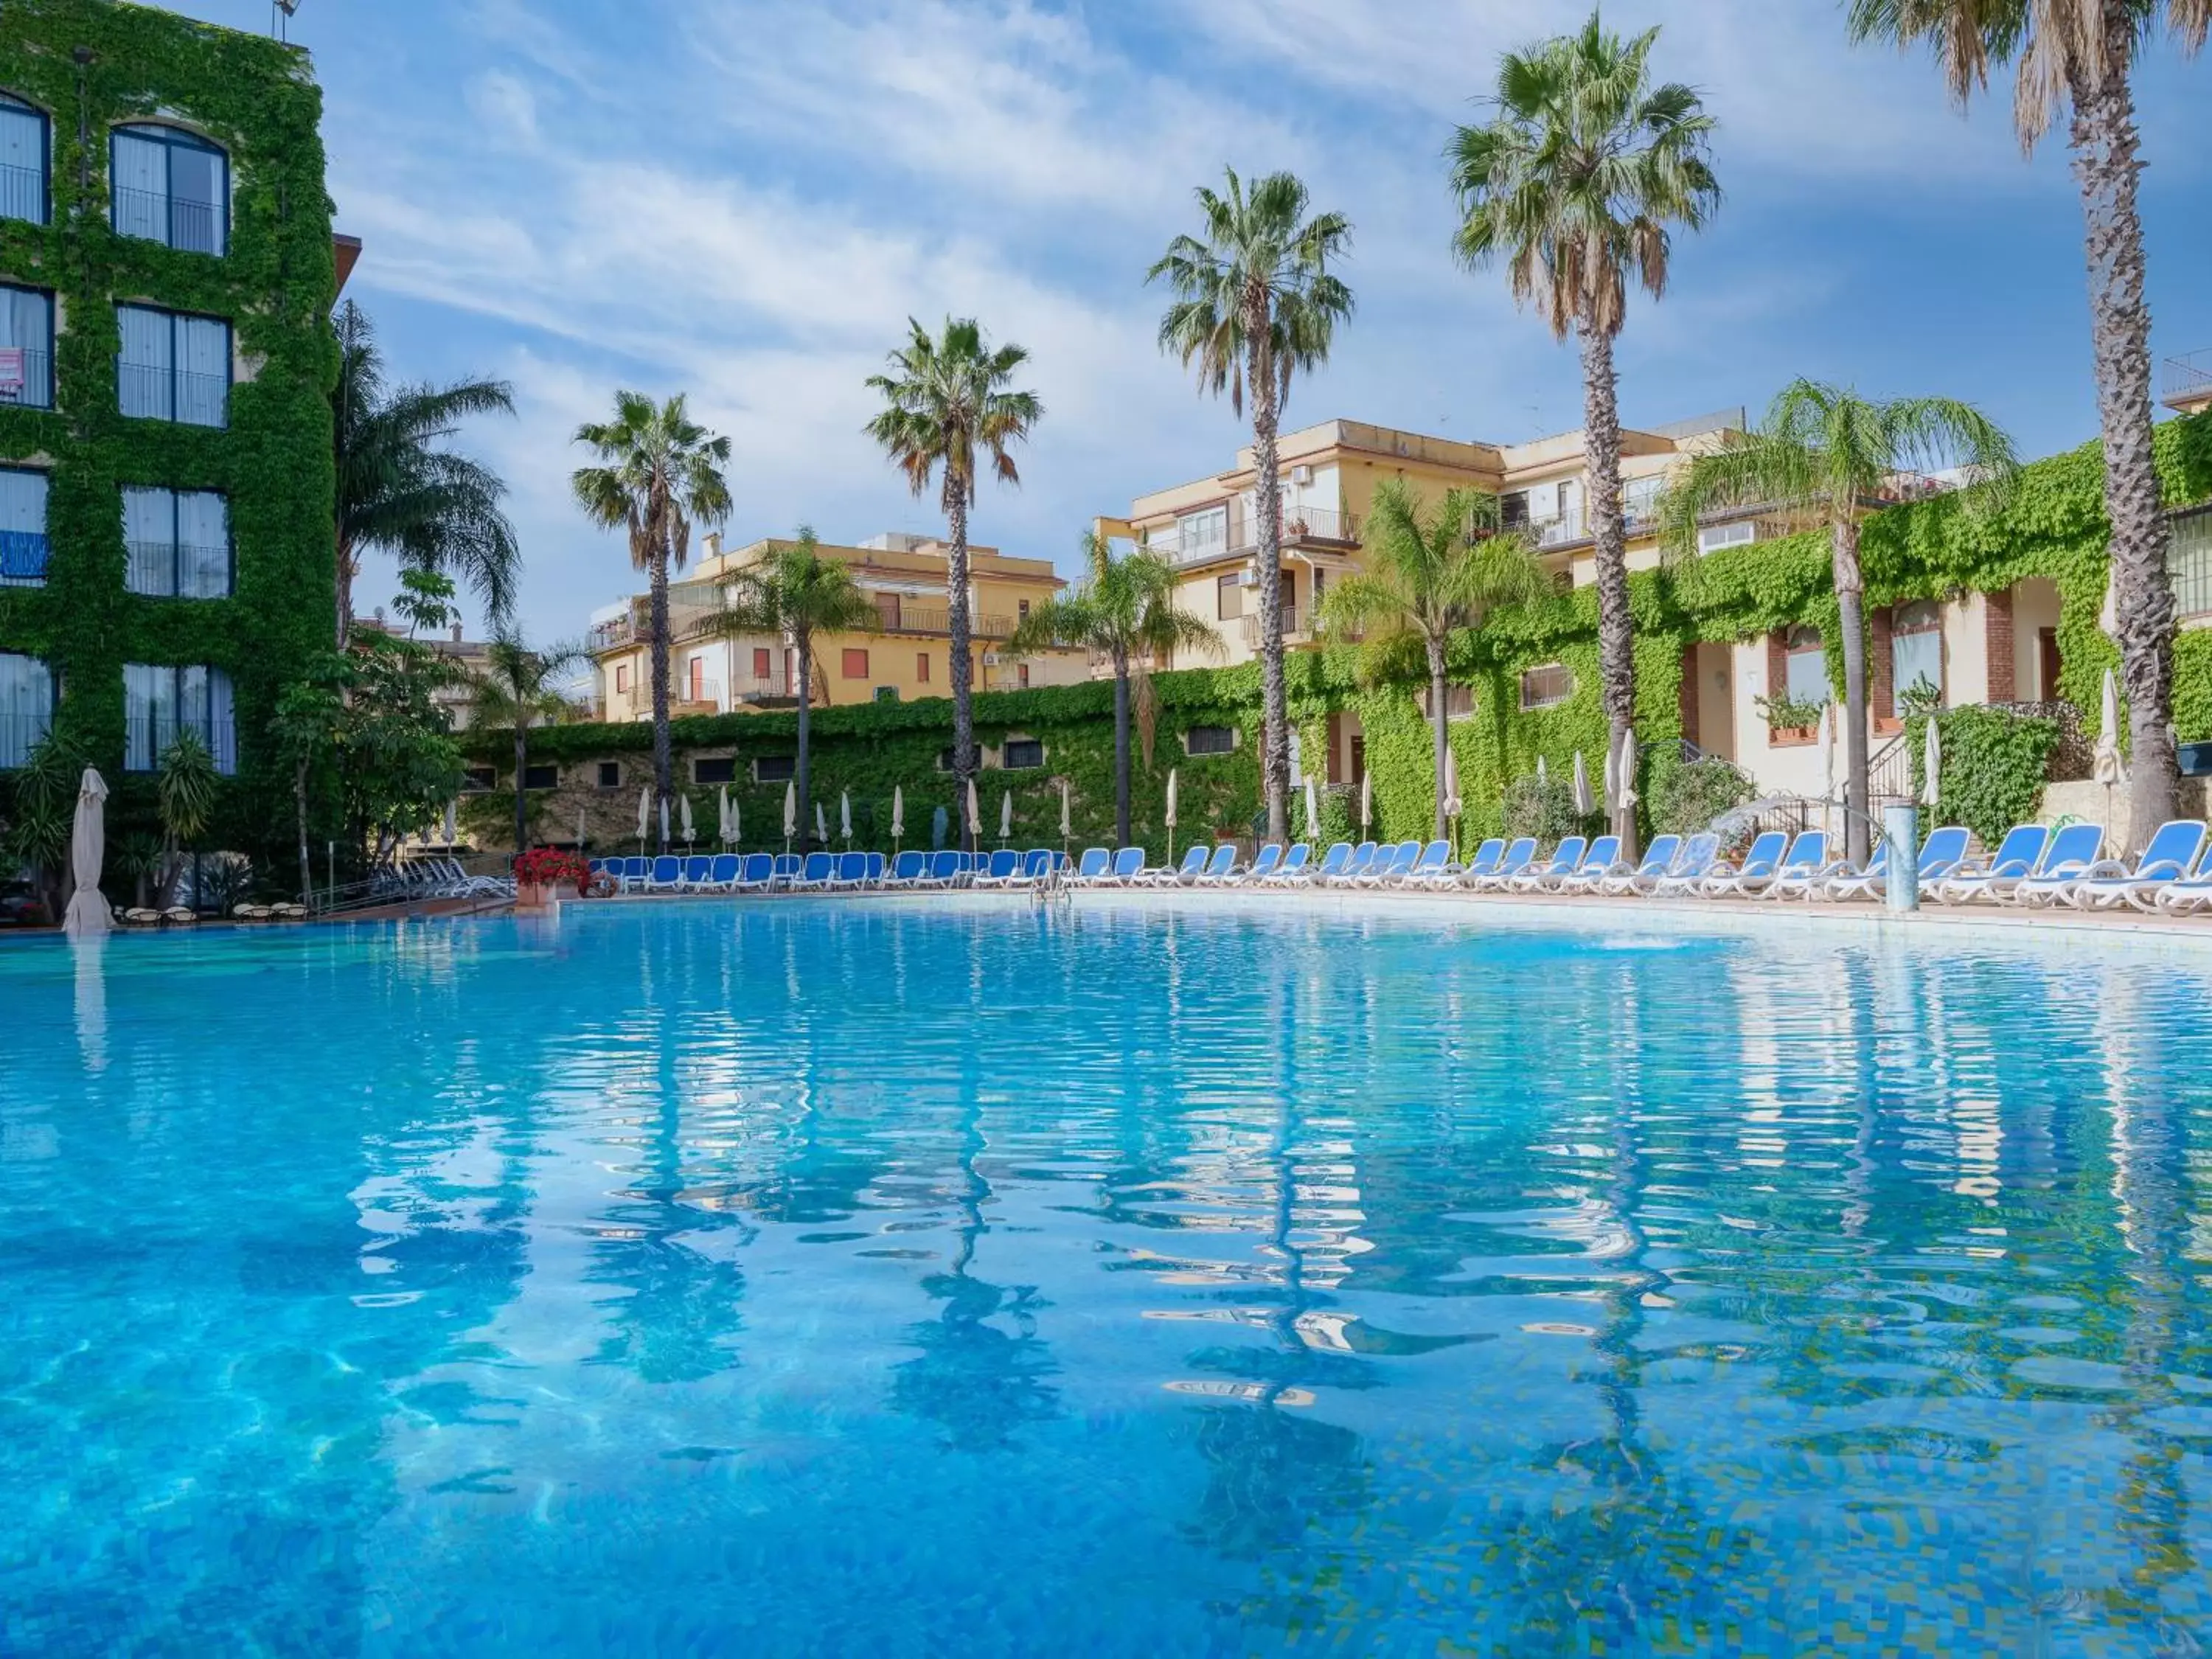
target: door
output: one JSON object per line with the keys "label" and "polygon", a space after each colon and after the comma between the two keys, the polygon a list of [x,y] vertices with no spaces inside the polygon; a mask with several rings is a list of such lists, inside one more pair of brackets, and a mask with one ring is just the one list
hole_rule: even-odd
{"label": "door", "polygon": [[2038,695],[2042,701],[2054,701],[2058,694],[2062,664],[2056,626],[2039,627],[2037,633]]}

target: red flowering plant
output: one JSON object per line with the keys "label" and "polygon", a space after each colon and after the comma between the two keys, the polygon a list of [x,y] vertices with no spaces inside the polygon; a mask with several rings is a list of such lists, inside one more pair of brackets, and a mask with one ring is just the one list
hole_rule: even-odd
{"label": "red flowering plant", "polygon": [[551,886],[568,883],[581,891],[590,881],[588,861],[580,854],[549,848],[537,848],[516,856],[513,862],[514,875],[519,885]]}

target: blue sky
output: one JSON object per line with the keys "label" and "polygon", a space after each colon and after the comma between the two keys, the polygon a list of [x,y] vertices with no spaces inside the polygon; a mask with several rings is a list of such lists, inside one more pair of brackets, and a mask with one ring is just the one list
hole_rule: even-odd
{"label": "blue sky", "polygon": [[[1325,371],[1293,389],[1291,425],[1342,416],[1466,439],[1513,442],[1580,424],[1575,358],[1510,303],[1503,278],[1455,269],[1440,151],[1506,48],[1574,24],[1585,7],[1533,0],[305,0],[290,33],[315,53],[339,226],[368,243],[349,293],[374,313],[397,372],[411,379],[488,372],[514,383],[520,416],[472,429],[465,445],[504,471],[528,559],[521,619],[535,637],[578,635],[589,611],[632,586],[623,545],[585,525],[567,501],[570,432],[623,387],[690,393],[699,416],[734,441],[735,539],[814,525],[826,540],[937,525],[933,501],[915,501],[860,431],[872,408],[863,386],[912,314],[975,313],[994,335],[1028,345],[1047,416],[1022,461],[1023,488],[988,491],[975,514],[975,539],[1072,565],[1077,537],[1093,514],[1230,463],[1241,428],[1153,346],[1161,297],[1140,284],[1148,261],[1193,219],[1189,191],[1229,162],[1249,173],[1289,167],[1353,222],[1357,313]],[[1939,392],[1980,401],[2034,455],[2094,434],[2079,210],[2060,144],[2023,161],[2008,126],[2009,88],[1961,118],[1924,58],[1849,47],[1831,0],[1638,0],[1607,11],[1619,27],[1663,23],[1659,72],[1697,85],[1722,125],[1715,155],[1729,198],[1711,229],[1680,244],[1668,298],[1636,309],[1620,345],[1625,418],[1647,425],[1765,398],[1796,373],[1854,382],[1870,394]],[[2212,61],[2183,64],[2161,46],[2140,76],[2155,353],[2212,348]],[[183,0],[189,15],[265,31],[268,0]],[[389,596],[389,568],[368,572],[361,603]]]}

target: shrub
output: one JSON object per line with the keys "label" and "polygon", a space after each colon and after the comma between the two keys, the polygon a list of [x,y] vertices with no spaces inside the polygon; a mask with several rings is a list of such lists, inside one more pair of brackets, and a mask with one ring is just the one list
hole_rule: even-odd
{"label": "shrub", "polygon": [[1507,786],[1503,797],[1502,820],[1504,833],[1510,837],[1533,836],[1543,842],[1554,842],[1567,836],[1587,832],[1587,823],[1574,811],[1572,786],[1567,778],[1553,775],[1540,780],[1531,775],[1516,780]]}
{"label": "shrub", "polygon": [[1711,755],[1671,766],[1655,769],[1649,811],[1653,832],[1686,835],[1703,830],[1725,813],[1753,799],[1755,790],[1751,777],[1727,760]]}
{"label": "shrub", "polygon": [[[2058,720],[2004,708],[1971,705],[1936,713],[1942,750],[1936,815],[1938,822],[1966,825],[1986,844],[1994,845],[2013,825],[2032,819],[2039,810],[2051,755],[2061,737]],[[1909,750],[1915,794],[1924,794],[1925,715],[1908,719]]]}

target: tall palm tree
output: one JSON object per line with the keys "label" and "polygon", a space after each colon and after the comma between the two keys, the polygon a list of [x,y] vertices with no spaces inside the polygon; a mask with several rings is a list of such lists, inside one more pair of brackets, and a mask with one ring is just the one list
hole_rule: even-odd
{"label": "tall palm tree", "polygon": [[1869,846],[1868,720],[1863,584],[1859,554],[1862,505],[1899,473],[1963,465],[1978,480],[1974,496],[1983,505],[2001,498],[2018,468],[2013,445],[2006,433],[1972,405],[1941,397],[1870,401],[1847,389],[1800,378],[1784,388],[1744,444],[1696,457],[1679,476],[1662,504],[1664,535],[1671,552],[1693,554],[1700,517],[1717,509],[1765,502],[1828,528],[1845,679],[1845,836],[1849,857],[1863,863]]}
{"label": "tall palm tree", "polygon": [[[1713,124],[1692,88],[1677,82],[1653,85],[1648,61],[1659,29],[1626,40],[1605,31],[1595,12],[1582,31],[1502,58],[1488,124],[1460,127],[1448,153],[1462,219],[1453,246],[1469,269],[1504,260],[1516,301],[1538,307],[1559,339],[1578,338],[1584,384],[1587,489],[1598,591],[1601,678],[1613,746],[1617,749],[1634,715],[1633,661],[1620,465],[1620,425],[1613,343],[1622,327],[1632,280],[1656,298],[1664,293],[1671,263],[1670,225],[1700,228],[1717,206],[1721,192],[1706,154]],[[1621,806],[1611,828],[1633,852],[1633,812]]]}
{"label": "tall palm tree", "polygon": [[469,674],[471,724],[482,730],[507,726],[513,732],[514,756],[514,847],[519,854],[529,846],[526,789],[528,732],[535,726],[562,721],[570,713],[570,701],[561,688],[572,672],[590,659],[581,643],[568,642],[533,648],[516,629],[504,626],[486,645],[483,667]]}
{"label": "tall palm tree", "polygon": [[1178,236],[1147,272],[1147,282],[1164,282],[1176,297],[1158,327],[1159,347],[1195,368],[1201,390],[1218,395],[1225,387],[1239,416],[1249,400],[1255,443],[1256,544],[1261,605],[1262,672],[1262,771],[1271,841],[1288,840],[1289,735],[1280,593],[1280,487],[1276,447],[1280,414],[1296,371],[1311,372],[1326,361],[1337,324],[1350,318],[1354,304],[1351,289],[1328,268],[1348,251],[1352,227],[1341,214],[1324,211],[1308,218],[1309,192],[1295,174],[1277,172],[1245,185],[1233,169],[1225,169],[1225,191],[1198,188],[1203,234]]}
{"label": "tall palm tree", "polygon": [[[908,343],[889,356],[890,373],[871,376],[866,384],[884,397],[885,407],[866,428],[906,476],[918,496],[937,476],[950,533],[947,578],[956,789],[963,793],[975,769],[972,708],[973,671],[968,544],[969,514],[980,483],[979,466],[986,457],[994,476],[1010,484],[1020,483],[1011,447],[1025,440],[1044,411],[1034,392],[1012,389],[1012,378],[1028,360],[1027,349],[1013,343],[991,347],[976,319],[948,318],[936,338],[911,318]],[[963,842],[971,841],[963,815]]]}
{"label": "tall palm tree", "polygon": [[1437,792],[1434,834],[1446,835],[1444,793],[1448,750],[1447,653],[1452,633],[1475,627],[1497,606],[1534,602],[1550,591],[1550,584],[1523,537],[1498,533],[1497,497],[1472,489],[1449,489],[1432,513],[1402,480],[1390,479],[1376,486],[1364,526],[1367,569],[1334,584],[1321,610],[1325,630],[1339,637],[1365,635],[1370,648],[1389,653],[1407,639],[1419,641],[1428,670]]}
{"label": "tall palm tree", "polygon": [[810,735],[813,651],[816,635],[875,631],[878,613],[842,562],[822,558],[814,530],[802,525],[793,543],[774,544],[760,562],[734,572],[724,580],[725,608],[714,619],[715,631],[725,639],[769,634],[788,640],[795,653],[798,673],[796,793],[804,822],[810,795]]}
{"label": "tall palm tree", "polygon": [[1117,559],[1105,538],[1090,532],[1082,539],[1088,580],[1074,592],[1036,605],[1008,641],[1008,649],[1018,653],[1060,647],[1086,648],[1106,655],[1114,672],[1116,846],[1127,846],[1131,838],[1130,716],[1133,671],[1143,659],[1163,664],[1179,648],[1218,654],[1223,644],[1219,633],[1202,618],[1176,606],[1176,578],[1173,566],[1159,556],[1141,548]]}
{"label": "tall palm tree", "polygon": [[1961,104],[1987,83],[1991,65],[2017,61],[2014,122],[2024,148],[2032,150],[2063,107],[2070,111],[2069,140],[2086,229],[2094,357],[2100,407],[2116,624],[2131,731],[2130,835],[2138,842],[2176,812],[2179,774],[2171,720],[2176,606],[2167,563],[2169,533],[2153,458],[2153,409],[2144,251],[2137,189],[2139,139],[2130,83],[2134,61],[2162,20],[2188,53],[2200,49],[2212,24],[2212,0],[1850,0],[1849,22],[1854,40],[1929,44],[1942,65],[1951,95]]}
{"label": "tall palm tree", "polygon": [[[571,480],[575,499],[592,520],[604,528],[626,530],[633,566],[649,574],[652,697],[655,799],[664,810],[673,796],[669,732],[669,573],[687,562],[694,522],[714,526],[726,520],[732,501],[721,469],[731,459],[730,441],[711,434],[690,419],[682,393],[658,405],[641,392],[617,392],[614,421],[580,425],[574,439],[597,454],[600,464],[577,469]],[[665,854],[668,843],[665,832],[659,845]]]}
{"label": "tall palm tree", "polygon": [[481,378],[444,386],[386,387],[384,364],[368,316],[349,300],[333,318],[340,356],[340,375],[331,395],[337,480],[335,517],[338,645],[344,647],[352,623],[352,591],[364,551],[374,548],[393,554],[405,568],[441,572],[469,581],[495,623],[503,621],[511,606],[520,568],[520,544],[501,507],[507,487],[489,468],[441,447],[469,415],[514,412],[510,386]]}

